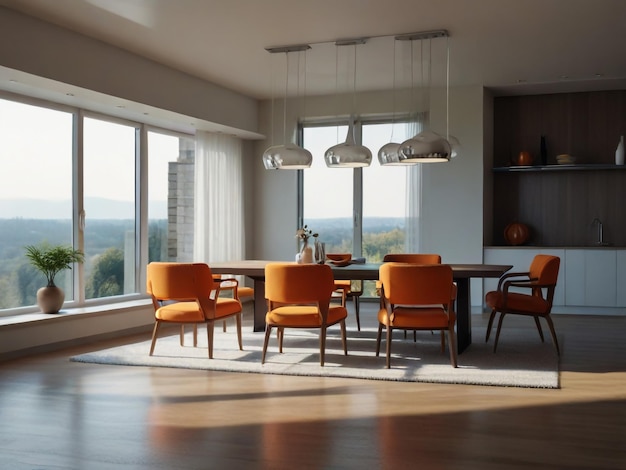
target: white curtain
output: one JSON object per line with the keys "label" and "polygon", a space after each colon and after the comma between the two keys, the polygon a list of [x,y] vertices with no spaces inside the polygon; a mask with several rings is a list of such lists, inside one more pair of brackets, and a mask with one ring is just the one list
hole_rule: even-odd
{"label": "white curtain", "polygon": [[208,263],[244,259],[245,233],[243,207],[242,142],[236,137],[220,134],[197,132],[196,137],[195,179],[194,260]]}
{"label": "white curtain", "polygon": [[[420,233],[421,193],[421,165],[417,164],[407,167],[406,180],[406,226],[405,253],[420,253]],[[428,118],[427,113],[419,113],[415,121],[407,124],[408,130],[406,135],[414,136],[424,129],[424,124]]]}

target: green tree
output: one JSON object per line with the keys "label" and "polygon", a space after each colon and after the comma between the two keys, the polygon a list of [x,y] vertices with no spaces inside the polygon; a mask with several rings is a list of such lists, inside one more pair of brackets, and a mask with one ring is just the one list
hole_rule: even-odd
{"label": "green tree", "polygon": [[86,287],[86,293],[88,298],[98,298],[123,294],[124,278],[124,254],[122,250],[118,248],[110,248],[95,259],[93,267],[92,273]]}

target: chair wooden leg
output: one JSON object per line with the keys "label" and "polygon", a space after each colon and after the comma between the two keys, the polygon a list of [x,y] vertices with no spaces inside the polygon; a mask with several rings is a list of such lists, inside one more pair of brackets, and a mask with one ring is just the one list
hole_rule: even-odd
{"label": "chair wooden leg", "polygon": [[498,323],[495,340],[494,345],[494,354],[496,351],[498,342],[504,317],[505,317],[505,312],[501,312]]}
{"label": "chair wooden leg", "polygon": [[345,320],[341,321],[340,325],[341,331],[342,343],[344,351],[344,355],[348,355],[347,348],[347,340],[346,329]]}
{"label": "chair wooden leg", "polygon": [[213,348],[214,326],[214,321],[209,321],[211,322],[207,322],[207,327],[208,349],[208,353],[209,359],[213,359]]}
{"label": "chair wooden leg", "polygon": [[225,319],[223,322],[223,332],[226,332],[227,330],[227,323]]}
{"label": "chair wooden leg", "polygon": [[327,328],[328,327],[324,326],[320,329],[320,366],[324,366],[325,354],[326,332]]}
{"label": "chair wooden leg", "polygon": [[180,345],[183,346],[184,346],[184,335],[185,333],[184,328],[184,324],[181,324],[180,327],[179,338],[180,336]]}
{"label": "chair wooden leg", "polygon": [[198,332],[198,328],[197,324],[194,324],[193,327],[193,346],[196,347],[197,347]]}
{"label": "chair wooden leg", "polygon": [[377,358],[379,356],[381,340],[382,332],[383,325],[379,323],[377,335],[376,348],[376,354]]}
{"label": "chair wooden leg", "polygon": [[268,345],[271,333],[271,331],[272,327],[270,325],[266,325],[266,328],[264,341],[262,353],[262,364],[264,364]]}
{"label": "chair wooden leg", "polygon": [[243,350],[242,343],[242,326],[241,313],[237,315],[236,316],[236,324],[237,334],[238,340],[239,350]]}
{"label": "chair wooden leg", "polygon": [[542,330],[542,328],[538,317],[536,316],[533,317],[536,325],[542,342],[546,342],[544,340],[544,336]]}
{"label": "chair wooden leg", "polygon": [[154,351],[157,337],[157,335],[160,325],[160,321],[156,320],[153,330],[151,345],[149,355],[152,356]]}
{"label": "chair wooden leg", "polygon": [[[448,340],[449,346],[448,346],[450,354],[451,364],[456,369],[458,365],[457,363],[457,359],[456,340],[453,325],[448,330]],[[444,337],[442,329],[442,341]]]}
{"label": "chair wooden leg", "polygon": [[557,352],[557,353],[560,357],[560,350],[557,338],[554,327],[553,322],[550,316],[549,315],[545,317],[545,318],[548,324],[554,344],[556,348]]}
{"label": "chair wooden leg", "polygon": [[497,312],[495,311],[497,310],[492,310],[488,323],[487,329],[486,332],[486,337],[485,341],[486,343],[489,339],[493,323],[495,317]]}
{"label": "chair wooden leg", "polygon": [[390,366],[391,347],[392,335],[392,328],[388,325],[387,324],[386,349],[386,366],[389,370]]}
{"label": "chair wooden leg", "polygon": [[360,319],[360,305],[359,296],[354,296],[353,298],[355,309],[356,318],[357,326],[357,330],[361,332]]}
{"label": "chair wooden leg", "polygon": [[283,353],[283,346],[284,332],[284,328],[280,327],[277,330],[277,337],[279,345],[279,353]]}

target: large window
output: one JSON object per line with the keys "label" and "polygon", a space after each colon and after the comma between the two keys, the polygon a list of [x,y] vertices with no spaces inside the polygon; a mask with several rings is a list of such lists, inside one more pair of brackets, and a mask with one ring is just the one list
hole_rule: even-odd
{"label": "large window", "polygon": [[[0,310],[36,304],[36,291],[45,284],[45,276],[29,268],[24,255],[24,246],[47,241],[52,244],[72,244],[72,157],[73,113],[66,112],[0,99],[0,172],[3,176],[0,186]],[[54,279],[58,286],[64,289],[66,301],[74,298],[71,273],[65,270]]]}
{"label": "large window", "polygon": [[143,291],[142,274],[137,268],[153,260],[187,261],[191,259],[193,248],[193,182],[195,145],[192,137],[100,115],[85,116],[80,110],[37,101],[21,102],[0,98],[0,174],[5,176],[0,187],[0,314],[36,311],[36,291],[45,284],[45,278],[30,266],[25,256],[24,246],[43,243],[71,245],[84,251],[86,256],[82,269],[61,271],[54,282],[65,291],[65,308],[99,300],[115,301],[139,296]]}
{"label": "large window", "polygon": [[409,167],[401,166],[381,167],[377,160],[377,151],[393,137],[394,141],[401,142],[409,137],[408,126],[403,124],[357,122],[355,135],[361,137],[361,142],[373,152],[373,162],[369,167],[358,169],[325,167],[324,154],[326,149],[345,139],[346,126],[309,126],[303,128],[303,146],[313,153],[313,163],[311,168],[303,171],[302,185],[303,205],[303,222],[320,234],[320,241],[325,243],[327,252],[351,253],[355,256],[362,256],[372,262],[381,261],[385,253],[407,251],[406,237],[407,201],[407,173]]}

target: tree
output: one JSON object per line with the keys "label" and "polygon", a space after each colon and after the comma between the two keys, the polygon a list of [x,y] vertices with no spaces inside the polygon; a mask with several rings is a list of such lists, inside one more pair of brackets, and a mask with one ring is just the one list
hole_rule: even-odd
{"label": "tree", "polygon": [[88,298],[98,298],[123,294],[124,278],[124,254],[122,250],[118,248],[110,248],[95,259],[91,276],[87,284],[86,293]]}

